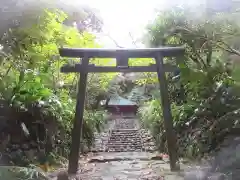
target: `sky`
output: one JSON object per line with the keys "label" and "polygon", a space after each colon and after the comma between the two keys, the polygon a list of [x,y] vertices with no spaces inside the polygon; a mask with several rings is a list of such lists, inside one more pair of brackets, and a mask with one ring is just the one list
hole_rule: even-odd
{"label": "sky", "polygon": [[[14,19],[18,16],[21,17],[24,12],[28,12],[30,8],[33,12],[39,8],[48,7],[55,7],[63,9],[67,11],[76,10],[76,11],[81,9],[81,5],[86,5],[90,7],[98,10],[100,15],[103,20],[104,24],[103,30],[105,34],[109,34],[120,46],[127,47],[135,47],[129,34],[130,32],[134,40],[141,38],[145,29],[145,28],[149,21],[154,20],[155,8],[159,9],[163,9],[173,4],[180,3],[183,1],[188,4],[198,1],[207,1],[205,0],[0,0],[0,9],[5,15],[0,17],[1,22],[0,31],[4,31],[9,25],[10,20]],[[106,47],[110,47],[115,46],[114,42],[109,38],[102,34],[101,39]]]}
{"label": "sky", "polygon": [[[173,5],[193,5],[200,4],[211,1],[210,0],[50,0],[13,0],[9,1],[5,1],[1,2],[1,10],[6,12],[5,5],[7,4],[8,9],[6,15],[4,17],[0,17],[1,22],[5,22],[5,25],[1,24],[0,28],[7,27],[9,23],[9,19],[13,19],[17,16],[21,16],[22,12],[25,12],[25,9],[32,9],[33,7],[38,8],[38,6],[55,7],[64,8],[69,10],[72,9],[79,10],[82,5],[86,5],[90,7],[98,10],[100,15],[103,20],[104,24],[103,29],[104,33],[110,35],[120,46],[125,47],[135,47],[129,34],[130,32],[134,40],[138,40],[143,37],[143,33],[146,28],[146,26],[149,22],[154,20],[156,12],[155,9],[161,10]],[[101,40],[104,44],[105,47],[112,47],[116,44],[108,37],[103,35],[103,32],[101,35]],[[227,0],[211,0],[217,4],[221,4],[220,1],[229,1]],[[12,8],[12,3],[17,1],[17,8]]]}
{"label": "sky", "polygon": [[[156,13],[155,9],[163,9],[176,3],[174,0],[87,0],[84,4],[99,10],[99,12],[104,22],[104,26],[103,29],[104,33],[109,34],[120,46],[127,47],[136,47],[133,43],[132,39],[129,34],[130,32],[134,40],[140,40],[143,35],[146,25],[154,19]],[[108,37],[101,34],[101,40],[105,47],[112,47],[116,44]],[[176,0],[178,4],[182,1],[187,4],[193,4],[200,0]],[[141,47],[143,45],[138,43],[137,47]]]}
{"label": "sky", "polygon": [[[154,9],[160,1],[158,0],[148,0],[152,3],[146,3],[146,1],[128,0],[99,0],[88,0],[86,4],[92,7],[98,9],[104,23],[103,32],[111,36],[120,46],[126,47],[130,47],[134,46],[131,38],[129,32],[135,40],[140,38],[142,35],[146,25],[154,16]],[[105,46],[115,46],[114,42],[109,38],[106,35],[101,38]]]}

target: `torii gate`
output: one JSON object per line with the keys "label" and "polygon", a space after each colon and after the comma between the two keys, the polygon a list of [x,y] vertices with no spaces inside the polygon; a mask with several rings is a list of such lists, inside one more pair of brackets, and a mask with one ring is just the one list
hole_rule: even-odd
{"label": "torii gate", "polygon": [[[172,171],[180,169],[177,165],[178,157],[177,151],[176,138],[173,127],[173,123],[168,94],[167,82],[165,72],[173,72],[178,67],[163,63],[163,57],[172,57],[184,54],[184,47],[165,47],[163,48],[155,48],[133,49],[87,49],[81,48],[77,49],[67,48],[60,48],[59,50],[60,56],[64,57],[81,58],[81,63],[70,66],[71,65],[66,65],[61,68],[61,72],[67,73],[72,72],[80,73],[80,78],[78,84],[78,90],[76,107],[75,118],[73,127],[72,132],[72,140],[69,158],[68,174],[75,174],[78,169],[78,162],[80,150],[80,142],[82,133],[82,129],[85,97],[87,78],[88,73],[93,72],[97,73],[108,72],[157,72],[160,85],[161,102],[163,111],[164,123],[166,134],[168,149],[169,156],[170,160],[170,167]],[[115,67],[100,66],[96,66],[93,64],[89,64],[90,58],[116,58],[117,64]],[[129,58],[154,58],[157,63],[147,66],[135,66],[129,67],[128,62]]]}

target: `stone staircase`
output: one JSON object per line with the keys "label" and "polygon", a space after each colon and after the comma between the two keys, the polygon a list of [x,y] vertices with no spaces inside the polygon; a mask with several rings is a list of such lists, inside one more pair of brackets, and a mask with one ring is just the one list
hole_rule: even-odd
{"label": "stone staircase", "polygon": [[139,132],[135,129],[117,129],[112,131],[110,137],[108,141],[107,147],[109,152],[127,152],[142,151],[142,144]]}
{"label": "stone staircase", "polygon": [[113,120],[111,120],[111,126],[107,125],[107,131],[101,133],[96,140],[94,151],[115,152],[132,152],[149,151],[153,151],[155,150],[155,146],[152,138],[150,134],[139,126],[138,119],[135,117],[118,117]]}

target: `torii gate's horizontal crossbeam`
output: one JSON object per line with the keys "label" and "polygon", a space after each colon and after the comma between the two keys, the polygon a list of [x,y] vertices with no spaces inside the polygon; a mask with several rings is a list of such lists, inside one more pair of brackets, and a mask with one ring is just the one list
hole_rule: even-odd
{"label": "torii gate's horizontal crossbeam", "polygon": [[98,58],[115,58],[120,55],[124,55],[127,58],[155,58],[160,52],[163,57],[171,57],[181,55],[185,52],[183,47],[164,47],[162,48],[148,48],[140,49],[142,48],[136,49],[127,49],[123,48],[119,49],[114,49],[94,48],[60,48],[59,50],[60,56],[65,57],[79,57]]}
{"label": "torii gate's horizontal crossbeam", "polygon": [[[66,65],[62,67],[61,68],[61,72],[67,73],[71,72],[87,72],[91,73],[93,72],[97,73],[108,72],[125,72],[123,73],[132,72],[157,72],[157,66],[154,64],[147,66],[136,66],[130,67],[132,66],[123,67],[119,66],[121,67],[112,66],[114,67],[98,66],[96,66],[93,64],[87,66],[83,66],[80,64],[75,64],[77,65],[69,66],[71,65]],[[168,64],[164,64],[164,72],[174,72],[177,68],[178,67]]]}

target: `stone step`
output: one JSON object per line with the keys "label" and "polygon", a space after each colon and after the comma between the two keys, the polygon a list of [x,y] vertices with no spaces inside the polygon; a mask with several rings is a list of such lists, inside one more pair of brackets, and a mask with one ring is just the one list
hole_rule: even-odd
{"label": "stone step", "polygon": [[132,128],[130,129],[134,129],[136,126],[137,125],[133,124],[128,123],[130,124],[115,124],[114,128],[115,127],[116,128],[117,127],[122,129],[126,128],[127,129]]}
{"label": "stone step", "polygon": [[133,134],[140,135],[137,131],[112,131],[112,134]]}
{"label": "stone step", "polygon": [[110,137],[109,140],[116,141],[125,141],[123,140],[128,141],[141,141],[141,138],[139,138],[133,137],[135,138],[129,137]]}
{"label": "stone step", "polygon": [[143,151],[145,150],[141,148],[143,147],[129,147],[131,146],[127,147],[117,147],[111,146],[113,147],[107,147],[107,150],[113,150],[117,151],[115,150],[120,151],[126,151],[135,150],[139,150]]}
{"label": "stone step", "polygon": [[137,134],[129,134],[125,133],[127,134],[121,133],[112,133],[111,136],[116,137],[122,136],[133,137],[139,137],[140,139],[141,136]]}
{"label": "stone step", "polygon": [[140,141],[136,142],[120,141],[115,142],[117,141],[108,141],[108,144],[142,144]]}
{"label": "stone step", "polygon": [[139,132],[139,130],[137,129],[113,129],[112,132]]}
{"label": "stone step", "polygon": [[143,143],[139,140],[131,141],[133,140],[129,141],[131,140],[114,140],[110,139],[108,142],[108,143],[112,142],[110,143],[132,143],[130,144],[135,143],[141,143],[141,144]]}
{"label": "stone step", "polygon": [[121,146],[125,146],[123,147],[127,146],[131,146],[142,147],[142,144],[123,144],[119,143],[117,144],[107,144],[107,146],[117,146],[115,147]]}
{"label": "stone step", "polygon": [[134,142],[134,143],[129,142],[131,143],[127,142],[108,142],[107,146],[108,145],[143,145],[139,142],[135,142],[137,143]]}
{"label": "stone step", "polygon": [[141,139],[139,138],[133,138],[123,137],[125,138],[121,137],[123,138],[119,137],[114,138],[116,137],[110,137],[108,141],[128,141],[132,142],[137,141],[141,142]]}
{"label": "stone step", "polygon": [[111,134],[111,137],[127,137],[136,138],[140,138],[140,136],[134,135],[124,134],[126,135],[121,134],[115,135],[117,134],[112,135],[114,134]]}
{"label": "stone step", "polygon": [[121,138],[134,139],[140,139],[142,138],[138,136],[134,136],[122,135],[117,135],[119,136],[115,135],[111,135],[110,138],[115,138],[113,139],[117,138],[120,139]]}
{"label": "stone step", "polygon": [[119,133],[111,133],[111,136],[131,136],[140,137],[140,135],[135,133],[121,133],[117,132]]}
{"label": "stone step", "polygon": [[129,149],[136,149],[145,150],[141,147],[143,146],[108,146],[107,149],[112,149],[119,150],[122,149],[120,150]]}
{"label": "stone step", "polygon": [[117,133],[130,134],[141,134],[137,131],[139,130],[135,130],[129,129],[130,130],[123,129],[125,130],[112,130],[112,133]]}
{"label": "stone step", "polygon": [[[139,152],[146,151],[146,150],[145,150],[140,147],[109,147],[104,151],[113,152]],[[153,150],[149,150],[151,151],[153,151]],[[147,152],[148,151],[149,151],[148,149]]]}
{"label": "stone step", "polygon": [[139,137],[140,139],[141,136],[137,134],[130,134],[116,133],[112,133],[111,136],[113,137],[117,137],[121,136],[126,137],[124,136],[129,137]]}
{"label": "stone step", "polygon": [[108,149],[107,152],[142,152],[142,150],[140,149]]}
{"label": "stone step", "polygon": [[138,151],[142,152],[146,150],[143,150],[140,148],[127,147],[119,148],[110,148],[110,147],[105,150],[108,151],[115,152],[113,151],[118,152],[125,152]]}
{"label": "stone step", "polygon": [[114,137],[108,139],[110,140],[107,141],[114,141],[118,142],[116,141],[123,142],[141,142],[141,139],[139,138],[125,138],[127,137],[123,138],[118,138],[120,137],[116,138],[112,138]]}
{"label": "stone step", "polygon": [[142,137],[137,133],[123,133],[119,132],[115,132],[110,134],[112,135],[110,136],[120,136],[118,135],[127,136],[131,136]]}
{"label": "stone step", "polygon": [[140,136],[136,135],[132,135],[124,134],[126,135],[121,134],[117,134],[119,135],[115,134],[113,135],[112,133],[110,137],[124,137],[137,138],[142,138]]}
{"label": "stone step", "polygon": [[109,141],[118,142],[141,142],[141,139],[139,138],[125,138],[127,137],[123,138],[121,138],[117,137],[119,138],[110,137],[108,141],[109,143]]}

